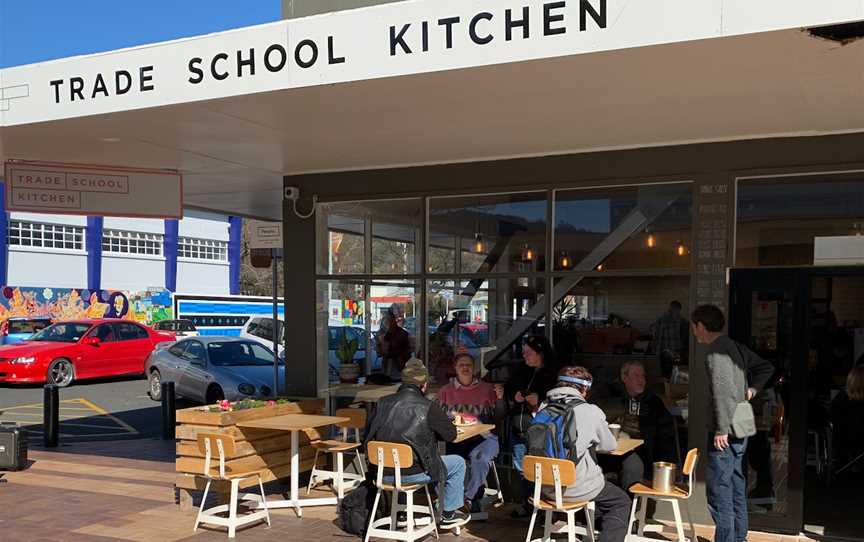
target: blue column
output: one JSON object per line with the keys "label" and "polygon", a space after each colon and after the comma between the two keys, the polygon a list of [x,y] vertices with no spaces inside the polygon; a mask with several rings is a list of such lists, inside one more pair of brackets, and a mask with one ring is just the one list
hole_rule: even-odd
{"label": "blue column", "polygon": [[172,292],[176,292],[177,278],[177,267],[179,234],[179,221],[175,219],[167,219],[164,224],[164,241],[165,271],[165,281],[166,289]]}
{"label": "blue column", "polygon": [[232,295],[240,295],[240,289],[241,248],[242,228],[242,217],[231,216],[229,219],[229,241],[228,248],[229,270],[229,293]]}
{"label": "blue column", "polygon": [[5,210],[6,206],[5,197],[6,199],[5,183],[0,182],[0,285],[6,285],[8,280],[8,232],[9,214]]}
{"label": "blue column", "polygon": [[88,216],[85,237],[85,247],[87,251],[87,287],[92,292],[98,292],[101,288],[102,254],[102,247],[103,227],[104,221],[103,217],[92,217]]}

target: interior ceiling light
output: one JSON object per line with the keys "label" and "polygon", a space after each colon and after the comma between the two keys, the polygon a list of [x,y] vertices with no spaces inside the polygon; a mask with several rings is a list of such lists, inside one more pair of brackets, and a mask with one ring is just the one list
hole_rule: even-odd
{"label": "interior ceiling light", "polygon": [[676,252],[678,256],[682,256],[682,257],[686,255],[687,251],[685,244],[683,242],[679,241],[677,245]]}
{"label": "interior ceiling light", "polygon": [[566,252],[562,252],[561,258],[560,261],[560,267],[566,269],[570,267],[571,263],[570,259]]}
{"label": "interior ceiling light", "polygon": [[646,246],[649,248],[655,248],[656,246],[656,239],[654,235],[649,233],[647,236],[646,241]]}
{"label": "interior ceiling light", "polygon": [[482,236],[479,232],[475,236],[475,243],[474,248],[476,253],[483,253],[485,249],[485,247]]}
{"label": "interior ceiling light", "polygon": [[522,260],[528,262],[533,261],[534,257],[534,253],[532,249],[527,245],[529,244],[525,244],[523,247],[522,254]]}

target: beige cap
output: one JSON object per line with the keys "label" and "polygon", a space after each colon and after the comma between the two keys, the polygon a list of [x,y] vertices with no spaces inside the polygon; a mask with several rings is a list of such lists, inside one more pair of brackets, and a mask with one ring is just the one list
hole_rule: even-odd
{"label": "beige cap", "polygon": [[406,364],[401,373],[403,383],[408,384],[413,384],[421,387],[426,384],[429,378],[429,373],[422,360],[415,358],[411,358]]}

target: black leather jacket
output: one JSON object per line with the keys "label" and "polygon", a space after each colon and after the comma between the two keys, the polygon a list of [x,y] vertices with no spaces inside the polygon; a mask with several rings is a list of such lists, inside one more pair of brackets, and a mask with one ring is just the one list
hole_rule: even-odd
{"label": "black leather jacket", "polygon": [[401,386],[395,394],[382,398],[377,404],[375,413],[371,420],[366,436],[365,448],[369,441],[380,441],[402,443],[410,445],[414,453],[414,465],[408,469],[403,469],[403,474],[413,474],[425,472],[438,483],[446,480],[446,471],[438,449],[436,434],[446,441],[453,441],[456,436],[456,429],[441,409],[424,396],[421,389],[414,385],[406,384]]}

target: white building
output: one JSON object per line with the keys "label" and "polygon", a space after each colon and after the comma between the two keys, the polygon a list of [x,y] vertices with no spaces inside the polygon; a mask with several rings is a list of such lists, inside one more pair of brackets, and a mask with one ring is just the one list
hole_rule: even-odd
{"label": "white building", "polygon": [[[232,219],[224,215],[188,210],[181,221],[135,218],[105,218],[101,228],[101,241],[98,247],[91,247],[88,241],[88,228],[99,228],[86,216],[26,213],[8,214],[7,261],[7,277],[3,284],[24,287],[81,288],[139,291],[164,289],[193,294],[225,295],[237,291],[237,280],[232,289],[230,252],[236,254],[239,260],[239,230],[237,236],[238,250],[230,251]],[[238,218],[235,227],[241,227]]]}

